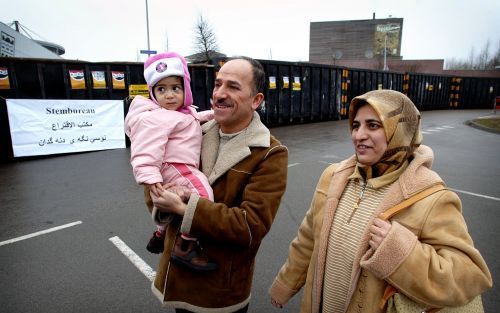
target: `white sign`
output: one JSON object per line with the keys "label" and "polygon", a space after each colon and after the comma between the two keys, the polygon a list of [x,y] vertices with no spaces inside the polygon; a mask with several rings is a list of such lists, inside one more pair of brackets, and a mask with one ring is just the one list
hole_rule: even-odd
{"label": "white sign", "polygon": [[15,38],[12,36],[4,32],[1,32],[0,51],[0,57],[14,57],[15,55]]}
{"label": "white sign", "polygon": [[379,32],[395,32],[400,30],[400,25],[396,23],[390,23],[388,24],[382,24],[376,25],[376,30]]}
{"label": "white sign", "polygon": [[123,100],[44,100],[22,99],[6,99],[14,157],[42,155],[125,148]]}

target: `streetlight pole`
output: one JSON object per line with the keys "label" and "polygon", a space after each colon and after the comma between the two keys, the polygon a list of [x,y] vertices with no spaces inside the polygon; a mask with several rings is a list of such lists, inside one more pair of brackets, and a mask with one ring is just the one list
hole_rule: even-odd
{"label": "streetlight pole", "polygon": [[[149,29],[149,25],[148,8],[148,0],[145,0],[146,4],[146,18],[147,26],[146,24],[147,28],[147,48],[149,52],[150,50],[150,42]],[[149,54],[148,55],[149,57]]]}
{"label": "streetlight pole", "polygon": [[384,63],[383,70],[386,71],[388,70],[387,63],[387,33],[385,33],[384,48]]}

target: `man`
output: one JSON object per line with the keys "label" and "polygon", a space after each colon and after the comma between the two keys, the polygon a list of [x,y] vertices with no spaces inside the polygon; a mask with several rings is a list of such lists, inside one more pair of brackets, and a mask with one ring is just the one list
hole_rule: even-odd
{"label": "man", "polygon": [[[214,192],[214,202],[193,194],[183,196],[185,202],[175,193],[165,190],[160,197],[153,197],[155,208],[152,216],[161,222],[161,212],[175,213],[181,217],[169,224],[165,241],[165,248],[152,289],[165,305],[175,307],[178,312],[247,312],[249,302],[256,254],[263,238],[270,229],[286,187],[288,154],[287,148],[272,136],[255,111],[264,100],[265,73],[260,63],[250,58],[240,57],[226,62],[218,72],[212,97],[212,107],[214,111],[214,120],[203,125],[203,139],[201,156],[203,173],[207,176]],[[172,249],[179,249],[177,238],[179,233],[187,233],[199,239],[208,260],[217,264],[217,269],[212,271],[193,271],[170,260]]]}

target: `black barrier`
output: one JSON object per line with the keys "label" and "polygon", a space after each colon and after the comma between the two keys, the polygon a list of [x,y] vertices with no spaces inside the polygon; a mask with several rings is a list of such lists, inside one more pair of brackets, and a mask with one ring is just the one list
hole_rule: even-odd
{"label": "black barrier", "polygon": [[0,163],[4,163],[8,161],[13,159],[12,143],[10,133],[9,123],[8,118],[6,102],[4,98],[0,97]]}
{"label": "black barrier", "polygon": [[[194,101],[194,105],[198,107],[201,110],[208,110],[211,106],[210,101],[214,84],[215,77],[214,66],[198,65],[190,65],[189,70],[191,78],[191,84]],[[141,69],[141,76],[142,74],[142,67]]]}
{"label": "black barrier", "polygon": [[[356,96],[372,90],[381,89],[389,89],[405,92],[420,110],[453,109],[480,109],[491,108],[491,104],[500,93],[500,78],[482,78],[460,77],[413,73],[401,73],[348,68],[302,62],[288,62],[268,60],[260,60],[266,73],[265,99],[266,103],[259,113],[264,123],[271,127],[341,119],[346,118],[350,101]],[[11,58],[0,58],[0,69],[2,73],[7,72],[7,88],[4,81],[0,81],[0,97],[16,99],[127,99],[129,95],[129,86],[145,84],[143,73],[143,63],[131,62],[92,63],[81,61]],[[213,64],[189,65],[194,103],[201,110],[209,109],[211,96],[218,64],[226,59],[217,59]],[[0,143],[3,147],[10,142],[10,133],[7,124],[7,113],[4,100],[0,108],[1,134]],[[0,160],[10,159],[13,155],[8,155],[7,149],[2,149]],[[128,110],[127,100],[125,102],[125,115]]]}
{"label": "black barrier", "polygon": [[265,90],[265,105],[260,111],[261,116],[262,120],[266,125],[273,126],[277,125],[278,118],[279,114],[278,110],[279,96],[277,81],[278,73],[278,66],[271,64],[265,64],[264,62],[263,66],[267,76],[266,81],[267,82]]}
{"label": "black barrier", "polygon": [[291,111],[290,116],[290,123],[295,124],[302,123],[301,117],[302,113],[302,90],[303,76],[302,69],[299,65],[295,64],[291,66],[292,87],[291,89],[290,108]]}
{"label": "black barrier", "polygon": [[312,71],[311,67],[307,66],[303,66],[301,69],[301,74],[302,80],[301,78],[300,103],[300,120],[299,118],[300,123],[308,123],[312,121]]}
{"label": "black barrier", "polygon": [[409,81],[408,96],[415,104],[419,110],[430,110],[447,109],[450,105],[450,94],[452,77],[426,74],[409,74]]}
{"label": "black barrier", "polygon": [[286,125],[290,124],[290,117],[291,97],[290,84],[291,86],[290,77],[290,70],[289,66],[285,65],[278,65],[278,74],[280,78],[278,86],[279,86],[278,109],[279,114],[278,115],[278,125]]}
{"label": "black barrier", "polygon": [[332,113],[330,109],[330,89],[329,87],[331,83],[330,70],[327,68],[321,68],[320,73],[320,113],[319,118],[323,121],[330,120],[332,117]]}
{"label": "black barrier", "polygon": [[404,74],[392,72],[388,72],[372,71],[364,69],[349,69],[349,77],[347,82],[348,86],[348,102],[357,96],[372,90],[383,89],[389,89],[403,92],[403,82]]}
{"label": "black barrier", "polygon": [[496,96],[500,95],[499,91],[500,89],[500,80],[491,78],[469,78],[465,77],[463,80],[460,96],[461,95],[458,108],[467,109],[489,109],[494,101]]}
{"label": "black barrier", "polygon": [[321,110],[320,106],[321,92],[321,67],[317,66],[313,66],[311,70],[312,75],[311,82],[311,122],[321,121]]}

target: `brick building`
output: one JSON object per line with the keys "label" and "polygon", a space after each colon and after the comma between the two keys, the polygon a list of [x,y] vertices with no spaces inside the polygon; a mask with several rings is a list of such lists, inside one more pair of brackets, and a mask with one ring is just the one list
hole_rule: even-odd
{"label": "brick building", "polygon": [[309,61],[314,63],[329,64],[335,64],[341,60],[370,60],[383,58],[385,47],[387,57],[394,59],[401,59],[401,42],[403,26],[403,18],[374,19],[369,20],[361,20],[318,22],[310,22],[310,29]]}

